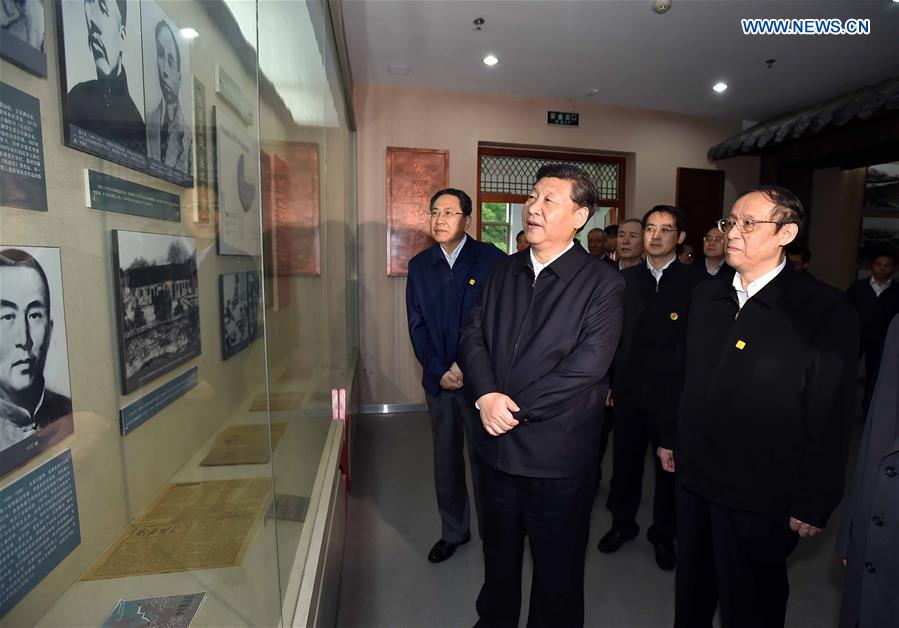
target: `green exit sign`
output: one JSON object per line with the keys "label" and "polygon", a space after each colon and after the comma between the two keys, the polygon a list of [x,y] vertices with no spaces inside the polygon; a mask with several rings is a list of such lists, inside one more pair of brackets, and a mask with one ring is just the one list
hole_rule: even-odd
{"label": "green exit sign", "polygon": [[547,111],[547,124],[551,125],[575,127],[579,127],[579,113],[567,112]]}

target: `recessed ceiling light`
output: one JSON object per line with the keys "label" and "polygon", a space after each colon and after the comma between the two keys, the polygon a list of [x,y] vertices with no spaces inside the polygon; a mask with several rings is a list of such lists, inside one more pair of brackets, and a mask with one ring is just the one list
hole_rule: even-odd
{"label": "recessed ceiling light", "polygon": [[712,89],[717,93],[722,93],[728,89],[728,85],[723,82],[719,82],[714,85]]}
{"label": "recessed ceiling light", "polygon": [[409,67],[402,65],[390,65],[388,68],[388,72],[393,75],[402,76],[408,75],[411,71]]}
{"label": "recessed ceiling light", "polygon": [[488,66],[494,66],[499,63],[499,59],[495,55],[489,54],[483,58],[483,63]]}
{"label": "recessed ceiling light", "polygon": [[190,40],[197,38],[200,34],[195,29],[188,27],[180,29],[180,33],[183,38]]}

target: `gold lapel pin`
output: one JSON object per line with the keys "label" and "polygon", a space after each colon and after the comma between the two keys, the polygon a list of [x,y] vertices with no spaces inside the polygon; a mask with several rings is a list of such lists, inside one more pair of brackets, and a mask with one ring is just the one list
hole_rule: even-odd
{"label": "gold lapel pin", "polygon": [[670,315],[670,319],[673,321],[679,320],[678,319],[679,316],[677,312],[672,312]]}
{"label": "gold lapel pin", "polygon": [[738,340],[735,345],[736,349],[742,350],[747,346],[746,342],[742,340]]}
{"label": "gold lapel pin", "polygon": [[469,284],[471,285],[475,285],[476,282],[474,278],[472,278],[469,280]]}

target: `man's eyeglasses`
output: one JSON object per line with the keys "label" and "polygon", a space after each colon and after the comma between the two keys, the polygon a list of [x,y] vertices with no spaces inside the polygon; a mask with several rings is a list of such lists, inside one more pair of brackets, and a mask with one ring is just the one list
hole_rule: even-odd
{"label": "man's eyeglasses", "polygon": [[[704,236],[703,239],[704,242],[710,242],[723,243],[724,241],[724,237],[722,236]],[[720,230],[720,226],[719,224],[719,228]]]}
{"label": "man's eyeglasses", "polygon": [[740,233],[746,233],[752,232],[757,224],[769,224],[782,225],[794,223],[796,221],[784,221],[758,220],[747,218],[736,220],[728,218],[722,218],[717,223],[718,228],[722,233],[727,234],[735,225]]}
{"label": "man's eyeglasses", "polygon": [[653,234],[658,232],[662,235],[666,235],[674,233],[678,230],[674,227],[664,225],[657,227],[653,225],[648,225],[644,230],[645,233]]}
{"label": "man's eyeglasses", "polygon": [[443,217],[444,219],[451,220],[455,216],[464,215],[464,212],[456,212],[449,210],[441,210],[433,209],[429,211],[429,215],[431,220],[435,220],[439,217]]}

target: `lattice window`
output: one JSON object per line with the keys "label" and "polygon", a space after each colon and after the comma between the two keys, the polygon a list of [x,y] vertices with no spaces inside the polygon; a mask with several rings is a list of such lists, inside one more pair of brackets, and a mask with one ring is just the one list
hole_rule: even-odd
{"label": "lattice window", "polygon": [[481,155],[481,171],[480,192],[484,194],[495,193],[525,196],[529,193],[534,183],[534,177],[538,169],[544,165],[563,163],[574,165],[583,169],[593,178],[602,199],[611,200],[619,200],[619,163],[566,160],[530,157]]}

